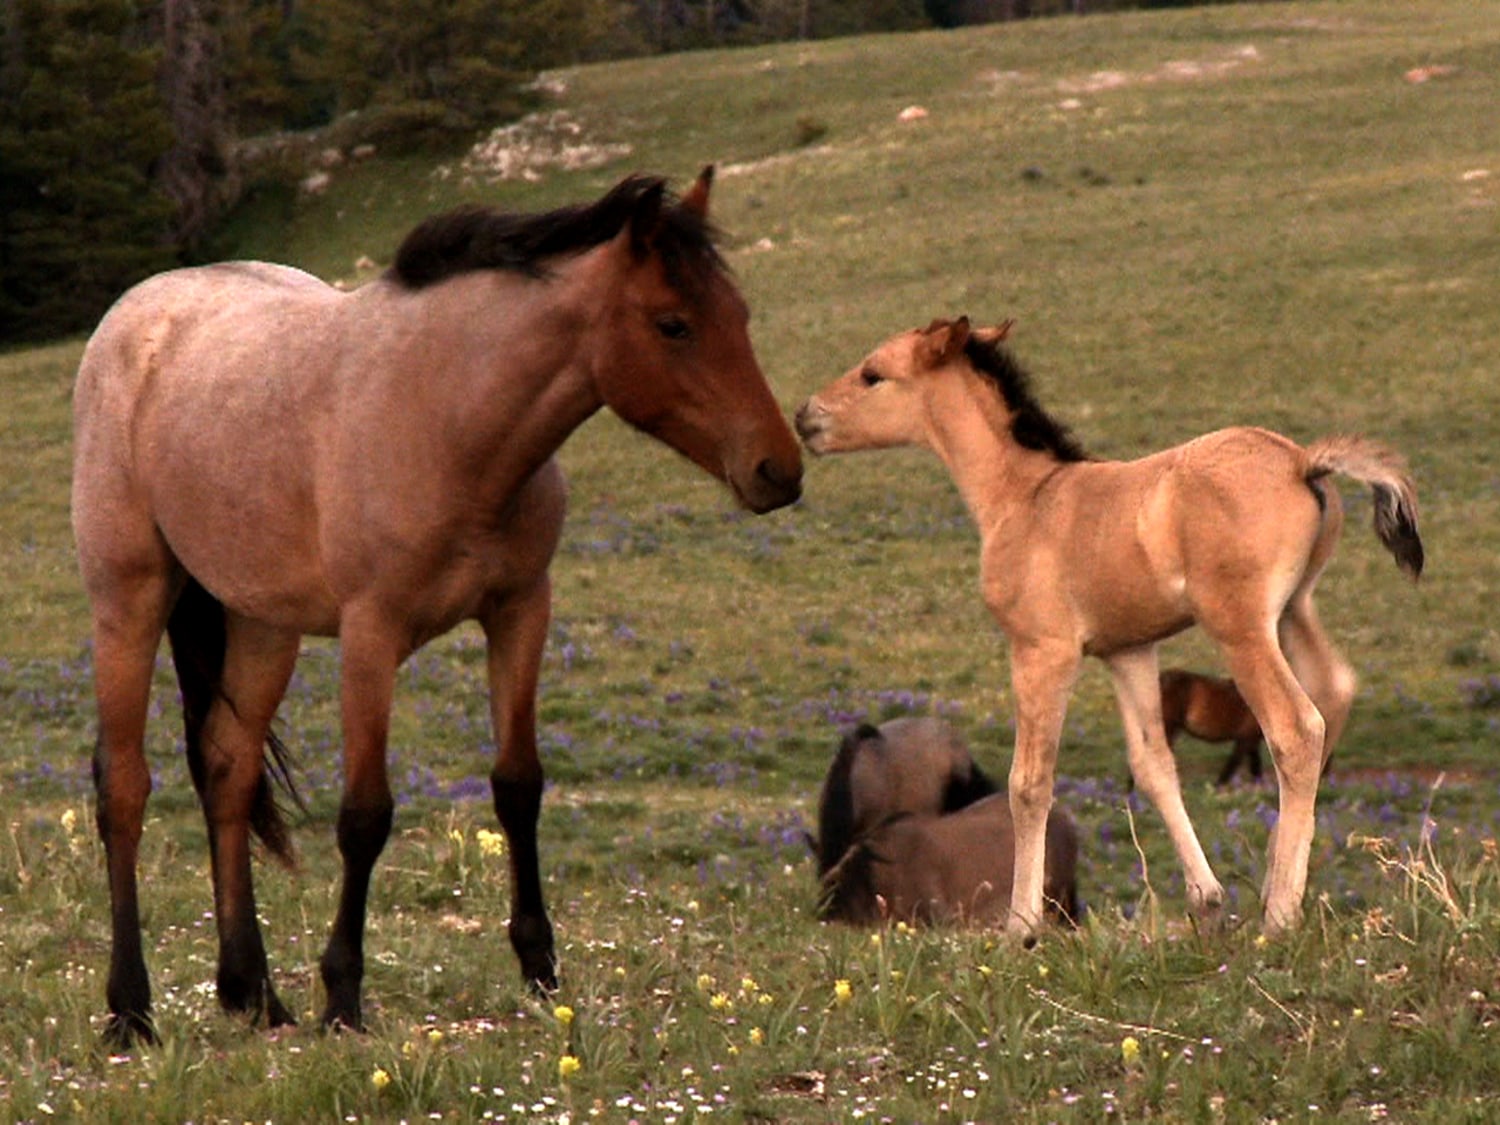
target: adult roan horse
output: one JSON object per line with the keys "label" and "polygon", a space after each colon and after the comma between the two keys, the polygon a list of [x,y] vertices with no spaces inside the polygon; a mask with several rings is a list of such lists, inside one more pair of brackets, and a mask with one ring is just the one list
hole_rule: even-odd
{"label": "adult roan horse", "polygon": [[1232,680],[1176,669],[1166,669],[1159,676],[1164,732],[1168,745],[1175,750],[1178,737],[1183,733],[1207,742],[1233,742],[1232,749],[1215,783],[1225,787],[1243,763],[1250,777],[1259,781],[1263,771],[1260,748],[1263,737],[1259,724]]}
{"label": "adult roan horse", "polygon": [[1095,461],[1035,402],[1023,370],[1001,345],[1010,326],[974,331],[964,317],[893,336],[800,408],[796,426],[810,452],[827,453],[915,445],[933,449],[950,471],[981,534],[981,594],[1009,641],[1017,731],[1008,789],[1017,839],[1009,930],[1033,934],[1043,906],[1043,836],[1067,700],[1084,655],[1101,658],[1111,672],[1135,780],[1161,813],[1185,870],[1189,907],[1206,922],[1217,919],[1224,897],[1187,815],[1161,718],[1157,642],[1197,622],[1222,649],[1232,676],[1267,736],[1280,786],[1280,818],[1270,843],[1263,891],[1263,928],[1274,933],[1296,923],[1304,896],[1319,774],[1347,719],[1357,678],[1323,632],[1311,596],[1343,526],[1341,500],[1323,478],[1342,472],[1373,488],[1375,532],[1403,570],[1417,578],[1423,563],[1414,488],[1400,457],[1369,440],[1345,436],[1323,438],[1304,448],[1262,428],[1231,427],[1132,462]]}
{"label": "adult roan horse", "polygon": [[153,1035],[148,975],[142,954],[136,864],[150,782],[142,745],[154,656],[166,630],[182,688],[187,752],[207,820],[219,941],[220,1004],[277,1025],[293,1021],[273,989],[253,900],[249,832],[290,863],[290,842],[268,779],[277,762],[262,751],[305,633],[339,637],[344,780],[336,833],[344,870],[337,914],[319,968],[327,992],[324,1026],[362,1027],[363,928],[371,871],[393,824],[385,748],[396,668],[414,649],[468,619],[484,629],[496,755],[491,775],[495,809],[510,844],[513,907],[508,932],[526,978],[542,989],[555,986],[554,944],[542,894],[535,833],[543,785],[535,734],[535,692],[550,613],[548,567],[564,522],[565,484],[552,455],[575,428],[604,406],[724,481],[747,509],[766,513],[800,496],[801,451],[756,362],[747,332],[747,308],[713,243],[708,168],[679,200],[657,178],[629,177],[594,203],[526,217],[471,206],[427,220],[409,234],[385,276],[347,295],[294,268],[237,262],[166,273],[132,288],[106,316],[87,346],[76,383],[73,521],[84,582],[92,604],[99,739],[93,762],[113,910],[108,1035],[120,1042]]}
{"label": "adult roan horse", "polygon": [[965,743],[950,724],[930,716],[891,719],[877,727],[862,723],[843,737],[819,791],[817,839],[808,838],[821,879],[859,838],[892,816],[903,814],[931,816],[956,811],[998,790],[994,782],[974,763]]}

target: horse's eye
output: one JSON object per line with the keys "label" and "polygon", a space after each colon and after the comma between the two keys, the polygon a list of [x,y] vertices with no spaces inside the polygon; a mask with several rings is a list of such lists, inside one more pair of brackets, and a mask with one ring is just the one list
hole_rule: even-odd
{"label": "horse's eye", "polygon": [[691,327],[683,317],[673,314],[669,314],[658,318],[656,322],[656,326],[661,335],[669,340],[680,341],[688,339],[691,335]]}
{"label": "horse's eye", "polygon": [[866,367],[861,370],[860,375],[860,379],[863,385],[867,387],[872,387],[884,381],[884,377],[872,368]]}

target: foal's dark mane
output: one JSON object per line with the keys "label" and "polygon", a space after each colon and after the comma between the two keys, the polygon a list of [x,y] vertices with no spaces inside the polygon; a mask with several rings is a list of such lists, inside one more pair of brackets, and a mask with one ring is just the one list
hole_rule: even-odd
{"label": "foal's dark mane", "polygon": [[1065,425],[1047,413],[1036,400],[1032,392],[1029,377],[1009,351],[996,342],[983,342],[972,336],[966,342],[964,352],[974,369],[992,382],[1012,412],[1011,435],[1023,448],[1051,453],[1058,461],[1075,462],[1090,460],[1090,456]]}
{"label": "foal's dark mane", "polygon": [[506,213],[481,205],[465,205],[422,221],[403,239],[388,276],[409,289],[419,289],[466,272],[491,269],[515,271],[532,277],[545,277],[547,261],[558,256],[588,250],[615,237],[630,223],[643,199],[655,192],[664,195],[650,249],[661,255],[673,285],[726,268],[716,248],[717,230],[697,212],[682,206],[666,190],[663,178],[633,174],[593,203],[572,205],[537,214]]}

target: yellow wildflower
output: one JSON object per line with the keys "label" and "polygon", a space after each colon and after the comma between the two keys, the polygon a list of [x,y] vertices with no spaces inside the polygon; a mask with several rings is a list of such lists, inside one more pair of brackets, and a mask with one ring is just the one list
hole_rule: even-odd
{"label": "yellow wildflower", "polygon": [[505,855],[507,848],[505,836],[501,833],[485,829],[479,829],[476,834],[480,848],[481,854],[487,857],[497,858]]}
{"label": "yellow wildflower", "polygon": [[741,991],[747,995],[751,995],[758,991],[759,985],[751,976],[745,976],[741,982]]}
{"label": "yellow wildflower", "polygon": [[847,1003],[852,997],[852,987],[849,980],[841,978],[835,981],[834,990],[835,1001],[841,1005]]}
{"label": "yellow wildflower", "polygon": [[716,1011],[725,1011],[732,1010],[733,1004],[727,993],[721,991],[714,994],[710,1001],[711,1008]]}
{"label": "yellow wildflower", "polygon": [[1121,1043],[1121,1057],[1126,1066],[1132,1066],[1140,1060],[1140,1043],[1134,1036],[1126,1036]]}
{"label": "yellow wildflower", "polygon": [[444,1037],[444,1032],[437,1028],[430,1028],[427,1032],[427,1038],[430,1044],[437,1045],[443,1041]]}
{"label": "yellow wildflower", "polygon": [[72,808],[68,808],[61,814],[60,823],[65,832],[70,836],[75,832],[77,823],[77,812]]}
{"label": "yellow wildflower", "polygon": [[390,1074],[382,1068],[376,1067],[371,1074],[371,1083],[377,1091],[385,1089],[392,1081]]}
{"label": "yellow wildflower", "polygon": [[558,1062],[558,1073],[561,1080],[565,1081],[580,1070],[582,1065],[577,1057],[570,1055],[562,1055]]}
{"label": "yellow wildflower", "polygon": [[697,987],[699,991],[707,991],[713,987],[714,979],[711,975],[705,972],[699,975],[697,979]]}
{"label": "yellow wildflower", "polygon": [[573,1022],[575,1015],[574,1009],[566,1005],[559,1005],[554,1008],[553,1013],[554,1017],[562,1027],[567,1027]]}
{"label": "yellow wildflower", "polygon": [[765,1033],[759,1026],[751,1029],[749,1036],[750,1043],[757,1046],[763,1045],[765,1041]]}

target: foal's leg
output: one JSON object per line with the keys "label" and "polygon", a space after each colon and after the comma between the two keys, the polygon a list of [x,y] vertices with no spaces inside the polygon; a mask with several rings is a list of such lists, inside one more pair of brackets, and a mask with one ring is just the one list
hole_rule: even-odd
{"label": "foal's leg", "polygon": [[93,608],[94,672],[99,731],[92,767],[97,795],[96,825],[105,850],[111,901],[111,955],[106,994],[110,1015],[105,1035],[112,1044],[123,1047],[138,1039],[156,1041],[151,1015],[150,986],[142,949],[137,868],[145,809],[152,783],[144,752],[144,734],[155,656],[164,629],[172,590],[164,570],[128,580],[89,585]]}
{"label": "foal's leg", "polygon": [[1162,721],[1156,648],[1149,646],[1115,654],[1107,659],[1125,731],[1131,771],[1136,783],[1161,814],[1185,873],[1189,909],[1193,914],[1211,921],[1223,904],[1224,893],[1207,860],[1184,806],[1175,760],[1166,739]]}
{"label": "foal's leg", "polygon": [[404,653],[394,631],[374,611],[346,613],[340,627],[344,786],[337,822],[337,840],[343,863],[343,878],[336,918],[319,967],[328,999],[320,1022],[326,1028],[363,1029],[360,992],[364,970],[363,939],[369,886],[372,870],[390,834],[394,807],[385,756],[396,669]]}
{"label": "foal's leg", "polygon": [[1300,917],[1315,823],[1315,800],[1322,765],[1326,726],[1322,714],[1297,681],[1269,626],[1231,638],[1215,635],[1224,649],[1233,678],[1259,722],[1270,749],[1279,784],[1280,814],[1268,847],[1267,869],[1263,889],[1264,930],[1273,934],[1295,925]]}
{"label": "foal's leg", "polygon": [[529,590],[498,603],[481,619],[488,643],[488,674],[497,754],[491,777],[495,811],[508,841],[512,884],[512,907],[508,930],[524,976],[539,992],[557,989],[553,934],[544,903],[539,868],[537,829],[543,789],[543,775],[538,756],[535,729],[535,704],[541,659],[551,613],[551,582],[545,575]]}
{"label": "foal's leg", "polygon": [[296,1023],[273,989],[255,905],[250,850],[250,816],[264,772],[264,747],[268,731],[297,659],[300,637],[230,614],[226,621],[226,647],[221,696],[213,701],[202,731],[204,761],[203,804],[209,831],[220,955],[217,985],[220,1003],[225,1009],[263,1016],[270,1027]]}
{"label": "foal's leg", "polygon": [[1009,799],[1015,834],[1014,877],[1007,931],[1027,938],[1033,935],[1042,922],[1044,905],[1046,821],[1052,804],[1056,761],[1069,693],[1076,677],[1080,659],[1076,649],[1065,646],[1013,646],[1011,657],[1017,728],[1015,750],[1009,778]]}

